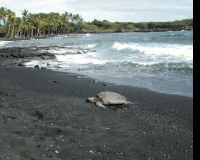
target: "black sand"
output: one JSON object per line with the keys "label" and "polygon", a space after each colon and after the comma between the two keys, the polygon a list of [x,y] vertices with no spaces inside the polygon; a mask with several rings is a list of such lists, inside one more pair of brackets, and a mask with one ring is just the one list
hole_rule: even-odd
{"label": "black sand", "polygon": [[[143,89],[126,86],[115,86],[110,84],[100,83],[93,83],[90,79],[79,78],[75,75],[45,70],[29,69],[21,67],[0,66],[0,160],[58,160],[77,159],[90,160],[154,160],[189,160],[193,159],[193,98],[184,97],[175,95],[160,94]],[[99,108],[92,104],[85,102],[87,97],[96,95],[98,92],[105,90],[115,91],[125,96],[137,105],[124,108],[112,109],[107,109]]]}

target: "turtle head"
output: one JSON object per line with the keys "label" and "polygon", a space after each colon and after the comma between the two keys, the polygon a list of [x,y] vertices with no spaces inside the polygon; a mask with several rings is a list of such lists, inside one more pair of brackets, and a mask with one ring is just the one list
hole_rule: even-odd
{"label": "turtle head", "polygon": [[91,103],[95,103],[100,100],[99,99],[98,97],[88,97],[86,101]]}
{"label": "turtle head", "polygon": [[133,105],[135,104],[129,101],[125,101],[124,104],[127,105]]}

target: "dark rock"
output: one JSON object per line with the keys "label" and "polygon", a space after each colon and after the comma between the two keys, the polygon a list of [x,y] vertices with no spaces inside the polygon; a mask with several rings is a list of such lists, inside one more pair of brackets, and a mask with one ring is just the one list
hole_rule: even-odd
{"label": "dark rock", "polygon": [[46,70],[46,68],[45,67],[41,67],[41,70]]}
{"label": "dark rock", "polygon": [[41,146],[41,144],[39,144],[38,143],[37,148],[40,148]]}
{"label": "dark rock", "polygon": [[41,49],[44,49],[41,47],[34,48],[32,47],[9,47],[7,48],[1,48],[0,51],[0,57],[6,57],[18,59],[19,58],[31,58],[38,57],[42,59],[42,58],[45,59],[51,59],[55,58],[55,55],[51,53],[50,53],[47,51],[49,47],[44,48],[46,49],[45,51],[41,53]]}
{"label": "dark rock", "polygon": [[34,68],[36,69],[40,69],[39,65],[35,65]]}
{"label": "dark rock", "polygon": [[80,51],[77,51],[77,54],[84,54]]}
{"label": "dark rock", "polygon": [[58,128],[57,128],[55,129],[57,130],[55,130],[57,134],[60,134],[64,132],[60,129]]}
{"label": "dark rock", "polygon": [[18,66],[22,67],[26,66],[21,62],[17,64],[19,65]]}
{"label": "dark rock", "polygon": [[42,113],[39,112],[41,111],[36,110],[35,113],[31,114],[41,120],[42,118],[43,120],[43,116]]}

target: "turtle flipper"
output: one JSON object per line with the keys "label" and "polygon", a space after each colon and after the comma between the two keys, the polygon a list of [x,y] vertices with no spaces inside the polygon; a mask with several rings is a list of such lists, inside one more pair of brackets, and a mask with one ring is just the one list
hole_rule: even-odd
{"label": "turtle flipper", "polygon": [[101,103],[103,102],[97,101],[96,104],[96,106],[103,108],[107,108]]}

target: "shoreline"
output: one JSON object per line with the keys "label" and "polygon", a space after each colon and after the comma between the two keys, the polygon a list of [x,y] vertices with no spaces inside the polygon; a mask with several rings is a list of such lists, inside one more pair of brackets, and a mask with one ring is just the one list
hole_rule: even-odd
{"label": "shoreline", "polygon": [[102,31],[98,32],[100,31],[92,32],[83,32],[79,33],[73,32],[74,33],[69,33],[54,35],[49,35],[39,36],[25,37],[9,38],[4,37],[0,37],[0,41],[13,41],[22,40],[39,39],[44,39],[54,37],[62,36],[73,35],[90,34],[98,34],[115,33],[125,33],[134,32],[138,33],[153,32],[161,32],[178,31],[183,31],[181,30],[189,31],[193,31],[193,27],[192,29],[179,28],[181,29],[170,29],[172,30],[164,29],[146,29],[130,30],[132,31],[127,30],[119,32],[113,31]]}
{"label": "shoreline", "polygon": [[[12,61],[13,65],[20,66],[25,66],[25,64],[23,63],[30,62],[32,61],[30,60],[52,60],[56,58],[56,54],[54,53],[49,53],[48,50],[53,49],[65,48],[66,47],[52,45],[39,47],[32,45],[33,46],[19,47],[2,47],[0,50],[0,57],[7,58],[11,59],[17,62],[13,62]],[[163,93],[175,95],[177,94],[183,96],[189,97],[193,97],[193,93],[185,95],[184,92],[176,93],[178,92],[171,92],[167,90],[157,90],[153,88],[151,88],[145,87],[148,89],[159,93]],[[37,67],[44,69],[50,68],[55,71],[57,70],[54,68],[60,68],[56,66],[53,68],[49,67],[50,63],[49,65],[50,62],[45,62],[47,63],[46,65],[42,63],[38,63],[39,66]],[[112,79],[108,81],[109,80],[105,81],[103,80],[105,79],[99,78],[96,80],[113,83],[117,85],[126,85],[135,87],[136,86],[126,83],[115,83]],[[72,72],[73,73],[80,74],[87,77],[91,77],[93,76],[89,75],[79,72],[82,70],[80,69],[76,71]],[[83,51],[85,52],[79,51],[81,52],[77,51],[76,53],[67,52],[67,54],[78,54],[76,55],[82,54],[87,52]],[[97,50],[87,49],[87,51],[94,52]],[[43,50],[44,53],[40,53],[40,50],[42,50],[45,49],[45,53]],[[70,36],[74,36],[75,38],[75,35],[69,34],[67,35]],[[31,67],[35,67],[33,64]],[[68,71],[63,71],[66,72]]]}
{"label": "shoreline", "polygon": [[[87,79],[93,83],[97,83],[108,84],[112,86],[117,86],[115,87],[119,86],[126,87],[137,88],[142,90],[146,90],[150,92],[160,94],[172,96],[178,96],[182,97],[189,98],[193,99],[193,95],[186,95],[173,93],[161,92],[152,90],[148,88],[140,87],[135,86],[127,84],[122,84],[111,82],[106,81],[96,78],[95,77],[84,74],[83,74],[76,72],[60,71],[57,70],[45,69],[53,72],[63,73],[64,74],[74,75],[74,76],[79,78],[82,79]],[[31,68],[30,66],[29,68]]]}
{"label": "shoreline", "polygon": [[[15,47],[1,48],[0,51],[0,59],[2,59],[0,62],[5,66],[25,67],[29,68],[24,63],[31,62],[31,60],[52,60],[56,58],[56,55],[53,53],[49,53],[48,51],[44,52],[40,52],[41,49],[47,49],[47,50],[51,48],[61,48],[63,47],[56,46],[52,46],[40,47],[33,46],[29,47]],[[39,65],[41,64],[31,66],[32,68],[36,68],[40,70],[47,70],[58,72],[75,74],[80,77],[93,78],[95,78],[95,77],[78,72],[59,71],[59,70],[48,69],[49,62],[45,65],[47,66]],[[175,95],[180,96],[193,98],[193,95],[188,95],[172,93],[161,91],[156,91],[152,89],[147,88],[143,88],[150,91],[163,94]],[[99,78],[97,78],[93,81],[100,81],[103,83],[111,83],[116,86],[121,85],[133,87],[137,87],[136,86],[123,83],[124,84],[115,83],[115,81],[105,81]],[[74,54],[80,54],[78,52]],[[91,50],[92,52],[94,51],[92,50]]]}

